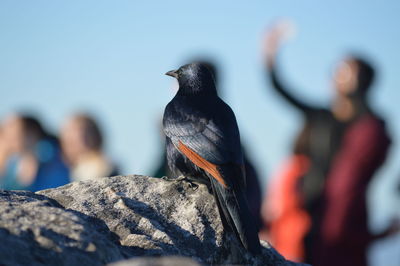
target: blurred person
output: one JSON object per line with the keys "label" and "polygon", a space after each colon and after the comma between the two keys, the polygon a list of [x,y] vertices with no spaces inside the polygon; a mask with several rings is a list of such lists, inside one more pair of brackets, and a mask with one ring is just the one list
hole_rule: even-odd
{"label": "blurred person", "polygon": [[258,172],[249,158],[245,149],[242,142],[242,147],[244,163],[245,167],[246,183],[246,187],[245,191],[250,211],[254,218],[255,223],[258,228],[258,232],[261,229],[262,225],[261,211],[262,197],[261,189]]}
{"label": "blurred person", "polygon": [[[166,152],[164,151],[161,155],[158,161],[158,163],[156,167],[151,175],[152,177],[161,178],[165,177],[172,176],[172,174],[167,164],[166,163]],[[159,146],[165,146],[165,144],[161,145]]]}
{"label": "blurred person", "polygon": [[69,174],[67,169],[61,158],[58,140],[46,132],[38,120],[33,116],[21,114],[17,114],[9,117],[5,122],[3,126],[2,139],[2,145],[7,153],[6,161],[0,179],[0,188],[10,190],[26,190],[35,191],[57,187],[69,183]]}
{"label": "blurred person", "polygon": [[5,140],[4,136],[4,132],[3,125],[0,124],[0,177],[1,177],[4,171],[5,166],[6,166],[8,155],[8,146]]}
{"label": "blurred person", "polygon": [[[303,115],[304,125],[297,138],[291,163],[286,170],[286,175],[277,188],[287,198],[291,198],[286,211],[299,220],[301,229],[293,227],[286,229],[297,235],[303,244],[298,251],[295,247],[285,247],[301,259],[314,265],[366,265],[366,252],[370,242],[378,238],[384,237],[393,232],[393,225],[380,235],[373,235],[368,228],[366,194],[368,185],[379,167],[383,164],[391,142],[386,130],[385,123],[371,108],[368,97],[375,74],[374,67],[363,58],[353,55],[346,56],[336,69],[333,79],[336,94],[330,107],[326,108],[311,105],[296,97],[280,81],[276,64],[277,53],[284,31],[283,27],[274,27],[267,36],[266,53],[268,72],[273,88],[290,104]],[[271,235],[285,237],[284,228],[279,227],[279,220],[275,220],[275,230]],[[271,238],[272,242],[281,240]]]}
{"label": "blurred person", "polygon": [[[160,153],[160,158],[158,159],[158,163],[153,172],[151,175],[153,177],[161,178],[165,177],[169,177],[173,175],[169,168],[168,164],[167,163],[166,149],[163,149],[163,151],[161,155]],[[165,135],[162,129],[162,120],[160,123],[160,145],[159,146],[165,147]]]}
{"label": "blurred person", "polygon": [[61,134],[61,142],[63,153],[70,167],[71,177],[72,181],[80,181],[103,177],[118,175],[118,169],[106,156],[103,151],[103,135],[96,121],[90,116],[86,114],[76,114],[69,118],[62,127]]}
{"label": "blurred person", "polygon": [[304,239],[311,226],[311,219],[309,214],[305,209],[303,205],[303,199],[302,194],[299,188],[300,183],[303,176],[309,168],[309,161],[307,157],[297,152],[295,148],[293,154],[283,165],[283,167],[272,178],[268,185],[262,206],[261,214],[264,226],[260,233],[260,239],[266,240],[270,241],[277,250],[287,258],[294,261],[301,262],[305,260],[305,250]]}
{"label": "blurred person", "polygon": [[[261,216],[261,208],[262,198],[258,172],[249,158],[244,147],[242,142],[242,148],[245,166],[246,176],[246,195],[249,206],[250,211],[253,215],[257,226],[261,228],[262,223]],[[188,62],[197,62],[206,66],[210,71],[213,76],[217,91],[217,92],[220,97],[221,92],[219,84],[219,76],[217,64],[210,60],[206,60],[201,58],[196,60],[191,60]],[[155,170],[153,175],[156,177],[171,176],[171,172],[169,168],[167,163],[165,149],[163,149],[163,153],[160,162],[157,166]],[[165,136],[162,131],[160,136],[161,136],[164,141]]]}

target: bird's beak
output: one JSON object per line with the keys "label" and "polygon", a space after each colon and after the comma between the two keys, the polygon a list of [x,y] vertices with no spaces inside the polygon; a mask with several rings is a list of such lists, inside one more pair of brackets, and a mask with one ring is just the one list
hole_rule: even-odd
{"label": "bird's beak", "polygon": [[166,73],[164,74],[175,78],[178,78],[177,70],[173,70],[169,71]]}

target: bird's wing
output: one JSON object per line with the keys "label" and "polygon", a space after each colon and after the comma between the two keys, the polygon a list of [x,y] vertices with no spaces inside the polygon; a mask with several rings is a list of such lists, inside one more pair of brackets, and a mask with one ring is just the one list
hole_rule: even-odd
{"label": "bird's wing", "polygon": [[[248,206],[247,200],[244,191],[243,187],[240,187],[240,184],[236,182],[232,182],[229,187],[224,187],[221,183],[214,179],[211,179],[212,190],[219,209],[222,221],[227,223],[247,250],[254,254],[260,254],[260,244],[254,220]],[[233,165],[224,165],[220,167],[219,172],[222,176],[230,177],[231,178],[241,173],[239,169]]]}
{"label": "bird's wing", "polygon": [[[242,165],[243,161],[240,143],[240,138],[235,116],[229,106],[224,103],[221,100],[213,104],[213,102],[205,109],[204,107],[196,108],[196,106],[189,106],[179,102],[168,105],[164,117],[164,132],[171,140],[175,147],[196,165],[205,171],[221,183],[226,186],[226,182],[218,171],[218,166],[229,163],[233,163],[238,165]],[[241,184],[244,180],[238,180]],[[242,175],[239,179],[244,179]]]}
{"label": "bird's wing", "polygon": [[246,249],[256,254],[260,252],[260,247],[256,229],[249,211],[244,193],[244,167],[238,128],[235,117],[231,109],[226,104],[221,101],[214,106],[211,104],[206,107],[210,109],[204,110],[204,106],[188,106],[183,103],[174,103],[168,106],[164,116],[164,132],[170,139],[176,148],[197,166],[205,171],[210,177],[213,192],[215,196],[222,220],[229,224],[229,226],[239,238]]}

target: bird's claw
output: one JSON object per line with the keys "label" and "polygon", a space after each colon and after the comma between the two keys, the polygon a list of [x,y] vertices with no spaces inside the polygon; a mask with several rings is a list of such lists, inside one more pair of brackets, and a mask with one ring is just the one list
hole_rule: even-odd
{"label": "bird's claw", "polygon": [[185,176],[181,175],[179,176],[174,180],[177,182],[183,181],[187,181],[187,178]]}
{"label": "bird's claw", "polygon": [[189,179],[186,177],[182,175],[178,177],[175,180],[175,182],[187,182],[190,188],[194,191],[198,189],[199,185],[193,182]]}
{"label": "bird's claw", "polygon": [[198,189],[199,185],[193,182],[189,181],[188,180],[189,184],[189,187],[194,191],[196,191]]}

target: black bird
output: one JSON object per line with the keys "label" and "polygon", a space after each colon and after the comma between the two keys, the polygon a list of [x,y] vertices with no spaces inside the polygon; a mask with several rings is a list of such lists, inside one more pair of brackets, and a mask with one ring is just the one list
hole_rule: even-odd
{"label": "black bird", "polygon": [[163,126],[166,137],[167,160],[171,171],[177,176],[183,175],[191,180],[205,183],[211,187],[225,230],[233,231],[247,250],[254,254],[259,254],[261,249],[256,227],[253,220],[248,207],[245,194],[245,177],[243,157],[240,141],[239,131],[234,113],[226,103],[218,97],[212,74],[207,67],[199,63],[192,63],[170,72],[165,74],[177,78],[179,85],[179,89],[176,95],[166,106],[163,119]]}

